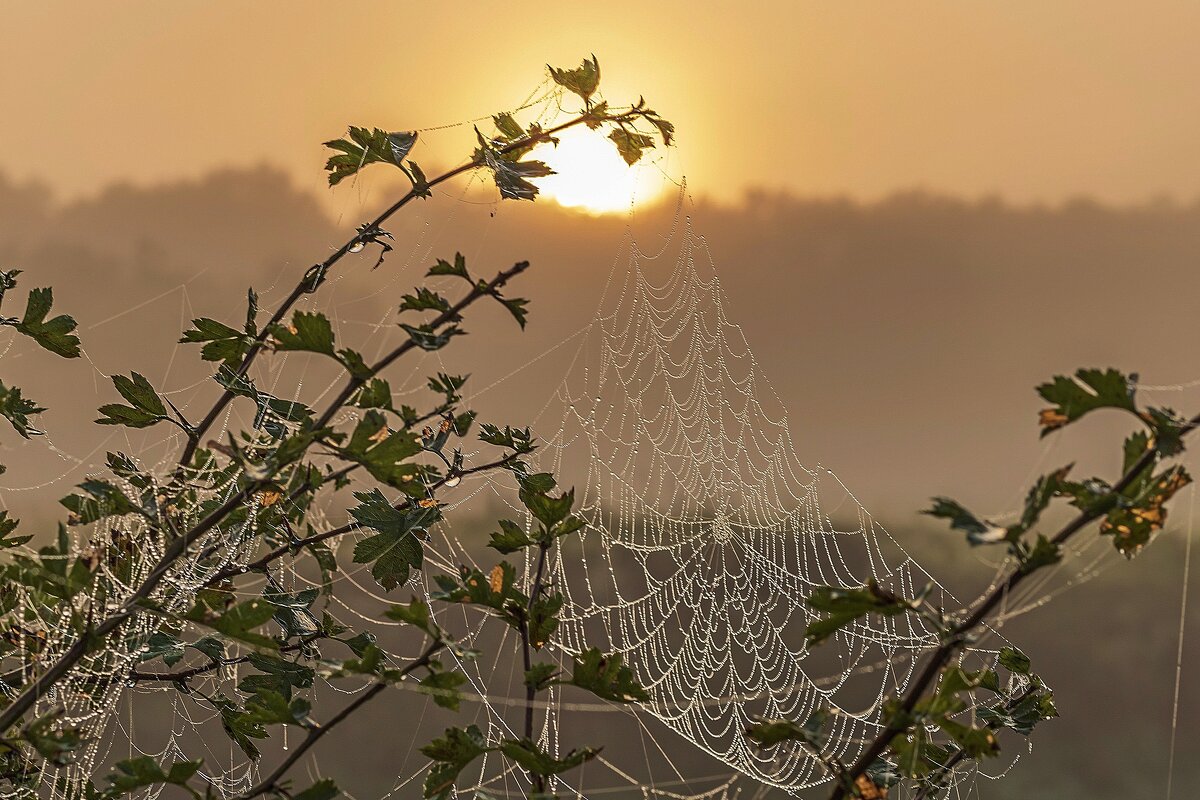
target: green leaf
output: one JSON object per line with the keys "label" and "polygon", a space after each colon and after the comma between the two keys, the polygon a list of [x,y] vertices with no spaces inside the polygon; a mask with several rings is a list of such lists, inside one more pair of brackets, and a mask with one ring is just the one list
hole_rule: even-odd
{"label": "green leaf", "polygon": [[235,367],[240,364],[253,342],[253,317],[248,315],[247,324],[247,333],[244,334],[218,321],[208,318],[200,318],[192,320],[193,328],[185,331],[179,343],[205,343],[201,351],[201,358],[207,361],[220,361]]}
{"label": "green leaf", "polygon": [[455,781],[462,770],[477,758],[490,750],[479,728],[473,724],[464,729],[455,727],[446,729],[443,735],[421,748],[421,752],[435,764],[428,773],[423,786],[424,796],[427,800],[443,800],[451,794]]}
{"label": "green leaf", "polygon": [[526,305],[530,302],[524,298],[502,298],[498,292],[494,292],[493,295],[510,313],[518,323],[523,330],[526,327],[527,315]]}
{"label": "green leaf", "polygon": [[578,766],[593,758],[599,753],[599,749],[588,747],[570,750],[560,760],[540,750],[535,743],[526,739],[508,739],[501,742],[500,750],[504,755],[526,771],[543,776],[555,775]]}
{"label": "green leaf", "polygon": [[919,778],[928,774],[934,765],[930,763],[928,755],[929,743],[928,734],[924,727],[918,726],[906,735],[898,736],[892,741],[891,745],[896,757],[896,767],[903,776],[913,778]]}
{"label": "green leaf", "polygon": [[291,800],[332,800],[342,794],[336,783],[331,779],[322,779],[303,791],[291,795]]}
{"label": "green leaf", "polygon": [[423,559],[423,549],[415,534],[424,531],[440,519],[440,510],[436,507],[407,506],[403,509],[394,508],[377,489],[369,493],[354,493],[360,504],[349,511],[360,524],[378,531],[377,535],[366,538],[356,544],[353,559],[355,563],[371,563],[373,576],[382,587],[389,591],[407,582],[411,569],[420,569]]}
{"label": "green leaf", "polygon": [[1026,737],[1040,721],[1058,716],[1051,691],[1035,690],[1016,701],[991,707],[982,707],[977,710],[979,719],[994,728],[1008,728]]}
{"label": "green leaf", "polygon": [[1028,493],[1020,521],[1007,529],[1007,538],[1011,541],[1033,527],[1054,497],[1065,493],[1066,477],[1073,465],[1068,465],[1052,473],[1039,477]]}
{"label": "green leaf", "polygon": [[441,638],[441,631],[433,620],[429,605],[425,602],[414,597],[408,605],[394,605],[384,614],[387,618],[411,624],[432,637]]}
{"label": "green leaf", "polygon": [[425,287],[417,287],[414,294],[404,294],[399,311],[414,311],[418,312],[432,310],[443,312],[449,312],[452,305],[441,295]]}
{"label": "green leaf", "polygon": [[7,291],[13,289],[17,284],[16,277],[22,273],[22,270],[8,270],[4,271],[0,271],[0,302],[2,302]]}
{"label": "green leaf", "polygon": [[824,709],[816,709],[802,726],[792,721],[783,719],[758,720],[747,727],[746,735],[759,746],[765,748],[772,747],[784,741],[795,740],[803,742],[818,750],[823,750],[825,739],[824,731],[829,715]]}
{"label": "green leaf", "polygon": [[86,494],[74,494],[62,499],[60,503],[73,513],[68,523],[73,525],[88,524],[110,516],[119,516],[140,511],[135,504],[118,488],[106,482],[97,480],[90,480],[78,485]]}
{"label": "green leaf", "polygon": [[9,518],[7,510],[0,510],[0,549],[7,549],[19,546],[24,544],[32,539],[33,535],[9,537],[10,535],[18,526],[19,520]]}
{"label": "green leaf", "polygon": [[934,497],[932,506],[921,513],[936,517],[949,520],[951,529],[966,531],[968,542],[972,545],[989,544],[1005,540],[1006,533],[1004,529],[981,520],[956,501],[945,497]]}
{"label": "green leaf", "polygon": [[269,654],[251,653],[248,657],[250,663],[260,674],[247,674],[243,676],[237,687],[239,691],[249,694],[253,694],[265,691],[275,692],[285,699],[290,700],[293,688],[301,689],[312,686],[315,676],[314,670],[306,665],[286,660]]}
{"label": "green leaf", "polygon": [[[521,429],[514,429],[508,426],[501,430],[496,426],[489,423],[482,423],[480,427],[480,440],[486,443],[524,453],[532,450],[533,441],[529,428]],[[532,492],[547,492],[554,488],[555,484],[552,476],[547,473],[539,473],[535,475],[517,476],[521,481],[522,488]]]}
{"label": "green leaf", "polygon": [[180,661],[183,657],[185,649],[183,643],[175,636],[162,630],[151,635],[140,656],[140,661],[147,661],[161,657],[166,666],[172,666]]}
{"label": "green leaf", "polygon": [[557,616],[562,607],[564,600],[561,593],[553,593],[535,598],[530,605],[528,613],[528,625],[530,644],[538,651],[547,644],[559,623]]}
{"label": "green leaf", "polygon": [[1011,646],[1002,648],[999,653],[999,663],[1006,668],[1015,673],[1025,675],[1029,674],[1031,666],[1031,661],[1023,652],[1016,648]]}
{"label": "green leaf", "polygon": [[1126,376],[1112,368],[1106,370],[1092,369],[1079,369],[1073,378],[1055,376],[1052,381],[1037,387],[1039,395],[1053,406],[1040,412],[1039,421],[1042,427],[1042,436],[1074,422],[1094,410],[1105,408],[1115,408],[1137,413],[1134,401],[1137,379],[1136,375]]}
{"label": "green leaf", "polygon": [[827,614],[826,618],[809,623],[806,632],[806,640],[811,647],[821,643],[838,631],[870,613],[892,616],[913,610],[913,604],[892,594],[878,585],[871,579],[862,589],[845,589],[827,586],[817,587],[805,601],[815,611]]}
{"label": "green leaf", "polygon": [[434,701],[438,706],[457,711],[461,701],[461,694],[455,690],[466,681],[466,677],[459,672],[451,671],[432,670],[420,683],[422,687],[428,690]]}
{"label": "green leaf", "polygon": [[308,728],[311,705],[307,699],[299,697],[291,699],[274,690],[260,688],[246,702],[246,713],[256,723],[262,725],[296,725]]}
{"label": "green leaf", "polygon": [[591,648],[575,656],[571,684],[591,692],[600,698],[621,703],[646,702],[650,699],[644,688],[636,681],[631,670],[623,664],[621,654],[615,653],[606,655],[596,648]]}
{"label": "green leaf", "polygon": [[383,378],[374,378],[367,381],[357,392],[352,400],[351,405],[365,409],[381,409],[394,411],[391,388],[389,383]]}
{"label": "green leaf", "polygon": [[1133,557],[1165,523],[1167,515],[1166,503],[1182,488],[1191,483],[1192,478],[1183,466],[1177,465],[1156,475],[1137,482],[1127,490],[1120,505],[1109,512],[1100,527],[1101,535],[1112,535],[1115,548],[1128,558]]}
{"label": "green leaf", "polygon": [[1039,534],[1035,543],[1031,548],[1021,543],[1016,549],[1016,553],[1020,562],[1020,568],[1022,572],[1029,573],[1046,566],[1058,563],[1062,557],[1059,546],[1043,535]]}
{"label": "green leaf", "polygon": [[388,163],[403,169],[403,162],[417,140],[417,132],[399,132],[389,133],[378,128],[369,129],[351,126],[348,132],[350,137],[326,142],[325,146],[337,152],[328,159],[325,167],[329,173],[329,182],[331,186],[356,173],[365,166],[374,163]]}
{"label": "green leaf", "polygon": [[76,329],[76,321],[70,315],[59,315],[49,320],[45,320],[53,305],[53,290],[49,288],[38,288],[30,292],[25,313],[23,319],[15,325],[17,330],[33,339],[42,347],[65,358],[75,358],[81,355],[79,338],[71,333]]}
{"label": "green leaf", "polygon": [[585,102],[590,104],[590,97],[594,94],[598,87],[600,79],[600,69],[594,53],[590,60],[585,59],[577,69],[557,69],[548,65],[548,69],[552,78],[557,84],[581,97]]}
{"label": "green leaf", "polygon": [[466,268],[464,256],[460,253],[456,252],[453,262],[440,259],[428,271],[427,276],[431,277],[436,276],[457,276],[473,283],[473,280]]}
{"label": "green leaf", "polygon": [[401,323],[400,327],[408,333],[412,342],[425,351],[434,351],[439,350],[448,344],[452,337],[466,333],[455,325],[436,330],[433,326],[426,324],[418,326]]}
{"label": "green leaf", "polygon": [[196,773],[202,765],[201,760],[174,762],[166,772],[152,756],[141,756],[115,763],[115,771],[107,777],[112,790],[120,794],[127,794],[142,788],[163,784],[168,784],[186,787],[188,782]]}
{"label": "green leaf", "polygon": [[999,744],[992,730],[986,727],[969,726],[948,718],[942,718],[936,721],[939,728],[951,738],[968,757],[976,759],[987,757],[993,757],[999,754]]}
{"label": "green leaf", "polygon": [[327,317],[322,313],[297,311],[294,315],[291,325],[277,325],[272,329],[273,345],[276,351],[296,351],[311,352],[335,357],[334,346],[334,336],[331,324]]}
{"label": "green leaf", "polygon": [[61,710],[38,718],[29,723],[21,732],[21,738],[29,744],[46,760],[57,766],[65,766],[73,762],[76,754],[88,740],[84,735],[82,729],[72,727],[61,721],[63,714]]}
{"label": "green leaf", "polygon": [[118,391],[131,405],[110,404],[102,406],[99,410],[106,417],[96,420],[97,424],[114,425],[122,425],[133,428],[142,428],[152,426],[165,419],[168,411],[148,380],[134,371],[129,378],[119,375],[112,376],[113,382]]}
{"label": "green leaf", "polygon": [[616,144],[618,151],[627,164],[631,166],[639,161],[644,150],[654,147],[654,140],[649,136],[622,126],[611,131],[609,138]]}
{"label": "green leaf", "polygon": [[509,520],[498,520],[502,531],[491,533],[489,546],[503,554],[507,555],[534,544],[521,527]]}
{"label": "green leaf", "polygon": [[244,326],[244,330],[247,336],[252,338],[256,336],[258,332],[256,323],[259,310],[258,295],[251,286],[247,292],[247,311]]}
{"label": "green leaf", "polygon": [[32,426],[28,417],[47,410],[32,401],[22,397],[22,390],[15,386],[8,388],[0,381],[0,415],[8,419],[12,426],[22,437],[27,439],[34,435],[40,435],[44,432]]}
{"label": "green leaf", "polygon": [[213,629],[226,636],[261,648],[274,649],[278,646],[275,641],[254,630],[273,618],[276,610],[274,605],[258,597],[235,605],[221,613],[217,613],[203,602],[197,602],[184,618]]}
{"label": "green leaf", "polygon": [[543,691],[554,683],[559,671],[557,665],[550,663],[539,663],[526,670],[524,677],[524,684],[535,691]]}
{"label": "green leaf", "polygon": [[519,494],[521,500],[533,516],[547,528],[549,528],[566,519],[574,504],[574,489],[563,493],[557,498],[552,498],[547,494],[522,488]]}
{"label": "green leaf", "polygon": [[545,177],[556,173],[544,162],[536,160],[524,161],[514,161],[504,158],[488,147],[482,147],[480,152],[484,164],[492,173],[495,184],[503,198],[521,200],[534,200],[539,193],[539,187],[528,180],[532,178]]}
{"label": "green leaf", "polygon": [[337,451],[346,459],[362,465],[378,481],[399,488],[413,479],[417,468],[406,460],[421,452],[421,446],[414,435],[406,430],[390,431],[385,415],[371,409],[356,426],[349,442]]}

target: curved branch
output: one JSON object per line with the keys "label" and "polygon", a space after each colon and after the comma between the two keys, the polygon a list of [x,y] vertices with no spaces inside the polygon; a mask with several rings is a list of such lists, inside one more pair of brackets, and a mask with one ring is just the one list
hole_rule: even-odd
{"label": "curved branch", "polygon": [[[950,631],[948,637],[933,653],[932,657],[906,692],[900,704],[900,710],[894,713],[887,724],[849,769],[848,777],[851,784],[869,768],[886,750],[896,736],[908,729],[898,722],[909,714],[936,680],[941,671],[966,643],[966,635],[982,624],[1003,600],[1031,574],[1015,568],[1007,578],[993,589],[969,617]],[[1106,496],[1118,496],[1135,481],[1140,474],[1157,461],[1159,452],[1149,447],[1110,489]],[[1085,510],[1061,528],[1051,539],[1052,544],[1060,546],[1082,529],[1103,516],[1103,512],[1096,510]],[[1181,426],[1179,436],[1186,436],[1200,427],[1200,413]],[[832,793],[831,800],[844,800],[848,789],[839,783]]]}
{"label": "curved branch", "polygon": [[[387,688],[388,684],[380,681],[363,693],[323,725],[310,728],[306,737],[275,770],[253,787],[245,792],[230,799],[232,800],[249,800],[276,789],[280,780],[322,737]],[[429,665],[433,656],[446,645],[441,641],[434,641],[420,657],[401,670],[400,675],[405,676],[422,667]]]}
{"label": "curved branch", "polygon": [[[303,278],[275,311],[257,335],[236,371],[238,377],[245,376],[264,347],[271,328],[280,322],[306,292],[307,281]],[[540,143],[551,141],[556,134],[578,125],[596,121],[601,118],[607,121],[621,121],[629,117],[630,113],[599,116],[589,111],[561,124],[526,136],[497,149],[499,154],[507,154]],[[226,389],[195,428],[177,462],[182,466],[190,462],[202,439],[236,395]],[[372,230],[380,226],[406,205],[423,195],[415,186],[366,225],[366,230]],[[464,173],[481,167],[482,163],[477,157],[428,181],[422,189],[431,188]],[[342,259],[359,239],[357,233],[315,267],[322,275]]]}

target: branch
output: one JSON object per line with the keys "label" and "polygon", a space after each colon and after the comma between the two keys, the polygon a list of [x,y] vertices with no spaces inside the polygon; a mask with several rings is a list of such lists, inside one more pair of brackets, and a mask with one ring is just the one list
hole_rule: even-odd
{"label": "branch", "polygon": [[[404,355],[417,347],[416,341],[410,338],[387,355],[361,375],[352,375],[341,393],[332,401],[327,409],[315,423],[314,428],[319,429],[327,425],[340,408],[345,405],[359,388]],[[441,313],[428,324],[431,330],[435,330],[459,318],[463,310],[482,297],[491,295],[514,277],[529,268],[529,262],[523,261],[515,264],[510,269],[500,272],[490,282],[474,285],[471,291],[449,309]]]}
{"label": "branch", "polygon": [[[165,682],[174,683],[181,687],[185,686],[191,678],[217,670],[224,666],[246,663],[251,659],[248,655],[230,659],[215,660],[205,665],[172,672],[143,672],[135,669],[131,670],[127,677],[134,682]],[[303,637],[295,643],[279,647],[279,653],[294,652],[319,639],[327,638],[324,633],[317,631]]]}
{"label": "branch", "polygon": [[[898,712],[894,712],[886,726],[863,752],[849,770],[848,776],[851,783],[857,780],[884,752],[896,736],[908,729],[898,721],[908,716],[955,654],[966,642],[966,635],[981,625],[1003,600],[1031,574],[1016,568],[1009,574],[1008,578],[994,588],[970,616],[950,631],[945,641],[933,652],[933,656],[904,695]],[[1150,446],[1109,491],[1107,497],[1119,495],[1135,481],[1140,474],[1158,460],[1157,450]],[[1050,541],[1059,547],[1082,529],[1102,516],[1104,512],[1097,510],[1083,511],[1059,530]],[[1190,435],[1200,424],[1200,413],[1180,428],[1179,437]],[[831,796],[831,800],[842,800],[847,796],[845,787],[838,784]]]}
{"label": "branch", "polygon": [[[246,572],[255,572],[264,570],[272,561],[289,554],[295,554],[307,546],[344,535],[358,528],[357,523],[351,523],[280,546],[270,551],[260,558],[244,567],[227,567],[215,573],[204,583],[203,588],[207,588]],[[461,477],[505,467],[522,454],[512,453],[503,458],[455,473],[455,477]],[[450,480],[450,476],[445,476],[429,486],[430,494]],[[399,503],[392,507],[399,509],[404,503]]]}
{"label": "branch", "polygon": [[[380,681],[363,693],[324,724],[311,728],[305,738],[278,767],[256,785],[242,794],[234,796],[231,800],[249,800],[276,789],[281,778],[327,733],[384,690],[389,684]],[[406,676],[417,669],[430,664],[432,657],[446,645],[441,641],[434,641],[419,658],[413,661],[400,672],[400,676]]]}
{"label": "branch", "polygon": [[103,639],[115,631],[127,619],[135,614],[142,603],[147,600],[162,581],[173,564],[193,542],[210,530],[262,486],[262,481],[251,481],[241,490],[212,512],[186,534],[172,541],[159,562],[133,593],[125,600],[117,610],[93,628],[91,627],[78,637],[59,659],[27,686],[0,714],[0,735],[8,731],[41,696],[67,674],[87,653],[95,641]]}
{"label": "branch", "polygon": [[[533,607],[542,589],[542,584],[547,555],[551,545],[543,542],[539,544],[539,550],[535,575],[531,588],[525,616],[519,628],[524,668],[527,674],[532,667],[532,662],[528,626],[528,620]],[[533,743],[535,687],[526,684],[526,700],[524,714],[524,738]],[[530,771],[529,776],[536,794],[545,792],[545,779],[543,775]]]}
{"label": "branch", "polygon": [[[253,362],[262,350],[272,327],[282,321],[291,309],[307,291],[307,272],[306,277],[301,280],[274,313],[259,333],[236,371],[238,377],[246,376]],[[226,389],[195,429],[195,435],[190,437],[179,459],[180,466],[190,463],[202,439],[236,395]],[[525,136],[497,150],[499,154],[507,154],[532,145],[549,141],[557,134],[568,129],[601,118],[589,111],[554,127]],[[367,224],[366,230],[375,230],[407,204],[422,195],[416,186]],[[360,239],[358,233],[313,268],[323,275],[341,260]],[[473,159],[426,182],[424,189],[431,188],[459,175],[482,166],[480,159]],[[605,120],[620,121],[630,117],[631,113],[615,115],[604,115]]]}

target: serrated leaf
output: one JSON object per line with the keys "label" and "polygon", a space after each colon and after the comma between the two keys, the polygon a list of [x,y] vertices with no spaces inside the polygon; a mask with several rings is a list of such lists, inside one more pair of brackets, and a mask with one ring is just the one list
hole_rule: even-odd
{"label": "serrated leaf", "polygon": [[360,524],[378,531],[377,535],[366,538],[356,544],[353,559],[355,563],[372,563],[372,575],[384,589],[391,590],[407,582],[411,569],[419,569],[423,561],[423,548],[415,534],[426,530],[440,518],[440,510],[436,506],[430,507],[413,506],[400,509],[393,507],[377,489],[369,493],[354,493],[361,504],[349,511]]}
{"label": "serrated leaf", "polygon": [[458,775],[466,766],[489,750],[483,735],[477,726],[471,725],[466,728],[448,728],[442,735],[421,748],[421,753],[436,764],[426,776],[423,787],[424,797],[428,800],[443,800],[451,794]]}
{"label": "serrated leaf", "polygon": [[641,159],[644,149],[654,148],[654,140],[649,136],[625,127],[618,127],[610,132],[609,137],[615,144],[619,153],[629,166],[636,164]]}
{"label": "serrated leaf", "polygon": [[580,66],[574,69],[559,69],[548,66],[551,77],[558,85],[578,95],[587,103],[598,88],[600,77],[600,68],[594,53],[590,59],[584,59]]}
{"label": "serrated leaf", "polygon": [[414,294],[404,294],[399,308],[400,312],[409,311],[423,311],[434,310],[448,313],[451,307],[450,303],[441,295],[425,287],[417,287]]}
{"label": "serrated leaf", "polygon": [[819,644],[838,631],[870,613],[877,613],[887,617],[911,611],[913,606],[904,599],[897,597],[871,580],[861,589],[846,589],[828,586],[816,587],[806,600],[807,605],[816,611],[829,616],[811,623],[806,628],[806,640],[811,647]]}
{"label": "serrated leaf", "polygon": [[22,391],[18,386],[7,387],[0,381],[0,415],[8,419],[12,426],[22,437],[27,439],[34,435],[40,435],[44,432],[32,426],[29,417],[47,410],[22,396]]}
{"label": "serrated leaf", "polygon": [[1001,649],[999,653],[999,663],[1006,668],[1015,673],[1025,675],[1029,674],[1031,666],[1031,661],[1023,652],[1016,648],[1009,646]]}
{"label": "serrated leaf", "polygon": [[467,680],[465,676],[455,671],[432,671],[419,683],[422,687],[430,691],[430,695],[438,706],[457,711],[461,701],[461,694],[455,690]]}
{"label": "serrated leaf", "polygon": [[1079,369],[1073,378],[1055,376],[1051,382],[1039,386],[1037,390],[1041,397],[1054,405],[1040,412],[1039,421],[1042,427],[1042,436],[1076,421],[1092,411],[1104,408],[1121,409],[1136,413],[1134,401],[1137,381],[1137,375],[1127,376],[1112,368],[1106,370],[1092,369]]}
{"label": "serrated leaf", "polygon": [[330,321],[323,313],[298,311],[294,314],[291,325],[277,325],[272,330],[274,348],[278,351],[300,351],[317,353],[334,357],[334,336]]}
{"label": "serrated leaf", "polygon": [[341,791],[332,779],[322,779],[303,791],[291,795],[291,800],[333,800],[341,795]]}
{"label": "serrated leaf", "polygon": [[388,163],[403,169],[403,162],[417,140],[417,132],[387,132],[378,128],[370,129],[351,126],[348,132],[350,137],[326,142],[325,146],[337,152],[327,160],[325,168],[329,173],[329,182],[331,186],[356,173],[365,166],[374,163]]}
{"label": "serrated leaf", "polygon": [[772,747],[784,741],[801,741],[819,750],[823,749],[825,736],[824,731],[829,714],[822,709],[818,709],[811,714],[803,725],[784,719],[774,719],[758,720],[747,727],[746,735],[759,746],[765,748]]}
{"label": "serrated leaf", "polygon": [[526,739],[507,739],[502,742],[500,748],[504,755],[526,771],[543,776],[556,775],[580,765],[593,758],[599,753],[599,749],[588,747],[570,750],[561,758],[556,758],[539,749],[536,744]]}
{"label": "serrated leaf", "polygon": [[115,771],[107,777],[112,791],[122,794],[127,794],[142,788],[163,784],[168,784],[186,787],[188,782],[196,773],[203,763],[199,760],[175,762],[166,772],[154,758],[147,756],[141,756],[117,762],[114,766]]}
{"label": "serrated leaf", "polygon": [[622,703],[645,702],[650,699],[648,694],[634,677],[632,671],[622,663],[622,657],[619,653],[605,654],[596,648],[590,648],[575,656],[571,684],[586,690],[603,699]]}
{"label": "serrated leaf", "polygon": [[60,500],[61,504],[73,513],[69,524],[89,524],[110,516],[118,516],[139,512],[138,507],[117,487],[104,481],[88,480],[78,485],[84,490],[84,494],[74,494]]}
{"label": "serrated leaf", "polygon": [[456,252],[453,262],[440,259],[431,267],[427,273],[428,277],[452,275],[460,277],[472,283],[472,279],[467,270],[464,256],[460,253]]}
{"label": "serrated leaf", "polygon": [[489,546],[503,554],[507,555],[534,544],[523,529],[514,522],[507,520],[498,520],[501,531],[491,533]]}
{"label": "serrated leaf", "polygon": [[[200,318],[192,320],[193,328],[184,332],[179,343],[204,343],[201,353],[202,360],[211,361],[218,361],[235,366],[240,364],[252,344],[253,317],[248,314],[247,333],[240,332],[218,321],[208,318]],[[253,308],[255,315],[258,309]]]}
{"label": "serrated leaf", "polygon": [[440,350],[455,336],[466,333],[454,325],[437,330],[430,325],[413,326],[402,322],[399,326],[408,333],[411,340],[420,348],[427,351],[433,351]]}
{"label": "serrated leaf", "polygon": [[75,358],[81,355],[79,338],[72,333],[77,327],[74,318],[68,315],[60,315],[50,319],[46,319],[53,305],[53,291],[49,288],[38,288],[30,291],[23,320],[15,324],[17,330],[33,339],[42,347],[65,358]]}

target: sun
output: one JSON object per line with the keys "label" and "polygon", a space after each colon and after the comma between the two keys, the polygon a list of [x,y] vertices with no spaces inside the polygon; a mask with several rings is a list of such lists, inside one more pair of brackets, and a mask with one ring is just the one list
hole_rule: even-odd
{"label": "sun", "polygon": [[557,136],[558,144],[541,144],[531,151],[530,158],[542,160],[555,170],[556,174],[536,180],[542,194],[563,206],[598,214],[626,212],[634,206],[651,201],[662,192],[663,177],[653,165],[646,163],[651,153],[647,153],[642,162],[630,167],[621,157],[612,141],[600,132],[581,127],[567,129]]}

